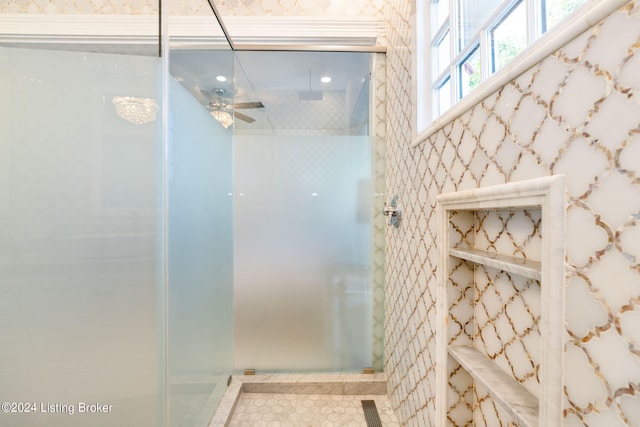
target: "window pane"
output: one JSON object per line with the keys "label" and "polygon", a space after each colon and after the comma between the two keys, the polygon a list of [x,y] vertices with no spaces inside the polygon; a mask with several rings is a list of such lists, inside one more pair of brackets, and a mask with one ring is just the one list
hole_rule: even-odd
{"label": "window pane", "polygon": [[438,87],[435,92],[436,97],[437,101],[437,109],[436,116],[440,115],[451,107],[451,83],[448,77],[445,82]]}
{"label": "window pane", "polygon": [[459,39],[462,43],[458,48],[460,50],[472,40],[488,18],[495,12],[497,8],[502,2],[502,0],[485,0],[481,1],[475,0],[459,0],[460,14],[460,30]]}
{"label": "window pane", "polygon": [[450,50],[450,35],[448,30],[436,46],[437,56],[437,69],[436,77],[446,70],[449,65],[451,61]]}
{"label": "window pane", "polygon": [[481,82],[481,60],[479,47],[477,48],[459,65],[460,87],[460,98],[465,96]]}
{"label": "window pane", "polygon": [[503,66],[511,61],[516,55],[527,47],[527,30],[526,7],[525,2],[520,2],[491,32],[492,57],[493,71],[495,72]]}
{"label": "window pane", "polygon": [[433,30],[433,35],[441,27],[448,18],[449,12],[449,0],[440,0],[433,3],[434,22],[435,24]]}
{"label": "window pane", "polygon": [[544,12],[546,20],[546,24],[543,28],[543,32],[549,29],[555,25],[585,2],[585,0],[547,0],[543,2],[545,8]]}

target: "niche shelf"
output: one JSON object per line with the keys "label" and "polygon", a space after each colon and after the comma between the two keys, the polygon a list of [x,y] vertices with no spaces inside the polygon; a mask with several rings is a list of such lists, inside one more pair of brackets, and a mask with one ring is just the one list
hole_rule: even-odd
{"label": "niche shelf", "polygon": [[[436,424],[444,426],[459,422],[470,424],[479,416],[487,423],[484,404],[490,400],[495,412],[489,415],[521,426],[534,427],[552,427],[561,425],[564,294],[564,228],[565,206],[563,176],[558,175],[447,194],[438,195],[439,247],[440,253],[436,342]],[[540,242],[539,261],[520,256],[500,254],[492,243],[490,249],[475,247],[476,235],[485,226],[477,218],[489,218],[488,212],[497,217],[503,212],[515,212],[523,218],[532,218],[532,211],[539,217],[535,229]],[[508,283],[504,304],[489,291],[499,293],[493,279]],[[527,366],[531,372],[521,375],[517,364]],[[517,298],[521,303],[518,311],[510,305]],[[535,334],[524,333],[520,335],[517,330],[535,330]],[[509,356],[520,361],[512,364]],[[517,318],[524,311],[528,317]],[[533,301],[531,309],[525,301]],[[495,313],[487,311],[488,304]]]}
{"label": "niche shelf", "polygon": [[537,280],[541,280],[541,263],[511,256],[503,255],[488,251],[478,249],[460,248],[449,248],[449,255],[457,257],[478,264],[480,264],[533,279]]}
{"label": "niche shelf", "polygon": [[508,411],[513,418],[519,421],[518,425],[525,426],[535,426],[539,425],[538,419],[539,405],[538,399],[510,376],[501,369],[496,367],[487,357],[471,346],[450,346],[448,352],[472,377],[486,387],[491,395]]}

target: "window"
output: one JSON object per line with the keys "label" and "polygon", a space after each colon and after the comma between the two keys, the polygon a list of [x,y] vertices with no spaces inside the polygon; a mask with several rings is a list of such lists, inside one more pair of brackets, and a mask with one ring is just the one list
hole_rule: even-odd
{"label": "window", "polygon": [[437,111],[441,113],[449,109],[452,105],[451,100],[451,86],[449,78],[448,78],[438,86],[435,91],[436,93]]}
{"label": "window", "polygon": [[524,1],[521,1],[501,20],[490,30],[491,56],[491,70],[494,72],[501,68],[513,59],[523,50],[527,47],[527,26],[526,5]]}
{"label": "window", "polygon": [[459,80],[460,97],[466,96],[474,88],[479,84],[482,78],[481,73],[481,65],[480,50],[478,46],[476,45],[468,56],[462,61],[458,67],[457,73],[460,81]]}
{"label": "window", "polygon": [[[442,114],[458,101],[473,91],[476,86],[506,65],[541,35],[588,0],[418,0],[419,29],[421,33],[418,38],[424,46],[417,47],[428,55],[419,62],[417,72],[426,82],[417,86],[428,100],[420,104],[423,110],[418,112],[419,121],[433,120]],[[418,123],[419,128],[424,128],[427,123]]]}

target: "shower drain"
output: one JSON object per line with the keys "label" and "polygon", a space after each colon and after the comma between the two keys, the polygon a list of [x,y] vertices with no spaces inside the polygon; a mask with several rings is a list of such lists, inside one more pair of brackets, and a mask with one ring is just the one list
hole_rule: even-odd
{"label": "shower drain", "polygon": [[367,427],[382,427],[381,419],[380,419],[376,405],[374,400],[363,400],[361,401],[366,422]]}

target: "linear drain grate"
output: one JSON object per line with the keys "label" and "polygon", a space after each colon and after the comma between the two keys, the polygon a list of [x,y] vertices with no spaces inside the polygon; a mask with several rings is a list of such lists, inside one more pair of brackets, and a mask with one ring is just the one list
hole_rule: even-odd
{"label": "linear drain grate", "polygon": [[375,402],[374,400],[363,400],[361,401],[363,409],[367,427],[382,427],[381,419],[380,419]]}

